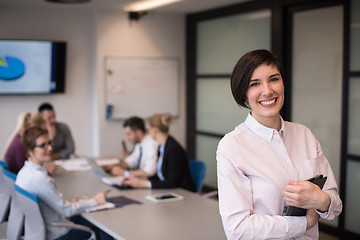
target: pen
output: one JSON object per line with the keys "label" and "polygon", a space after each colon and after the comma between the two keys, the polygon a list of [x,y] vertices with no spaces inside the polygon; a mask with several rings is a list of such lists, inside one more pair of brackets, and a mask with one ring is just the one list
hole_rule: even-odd
{"label": "pen", "polygon": [[112,191],[112,189],[107,189],[105,192],[106,194]]}

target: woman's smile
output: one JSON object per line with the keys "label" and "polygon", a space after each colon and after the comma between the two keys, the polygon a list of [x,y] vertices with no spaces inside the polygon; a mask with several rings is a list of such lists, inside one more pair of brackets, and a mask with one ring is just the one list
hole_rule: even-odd
{"label": "woman's smile", "polygon": [[263,106],[264,107],[272,107],[276,104],[277,98],[273,98],[271,99],[259,101],[259,104]]}

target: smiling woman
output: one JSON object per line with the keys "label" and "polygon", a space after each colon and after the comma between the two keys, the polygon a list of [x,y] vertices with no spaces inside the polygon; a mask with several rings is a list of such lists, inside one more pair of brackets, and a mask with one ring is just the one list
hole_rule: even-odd
{"label": "smiling woman", "polygon": [[24,134],[22,138],[22,142],[23,146],[29,157],[29,161],[33,162],[40,165],[44,164],[44,163],[52,160],[51,155],[52,151],[51,142],[48,135],[48,131],[42,128],[34,127],[33,128],[27,129]]}
{"label": "smiling woman", "polygon": [[[281,239],[318,239],[319,235],[317,223],[320,217],[325,219],[332,220],[341,213],[342,206],[333,172],[329,163],[323,154],[319,143],[308,128],[299,124],[284,121],[279,114],[284,102],[284,88],[285,82],[283,66],[276,56],[266,50],[254,50],[241,57],[234,68],[231,78],[231,88],[235,101],[241,106],[251,110],[245,121],[223,137],[218,146],[217,153],[217,170],[219,197],[219,207],[225,232],[228,239],[268,239],[272,238]],[[306,216],[285,216],[283,210],[285,205],[305,208]],[[328,180],[322,190],[316,185],[306,180],[319,174],[326,176]]]}
{"label": "smiling woman", "polygon": [[257,50],[244,55],[238,62],[234,69],[231,79],[231,88],[235,101],[241,106],[252,109],[252,116],[258,120],[262,125],[280,130],[280,118],[279,114],[284,102],[284,90],[285,84],[284,69],[281,63],[276,56],[269,54],[269,52],[265,50]]}
{"label": "smiling woman", "polygon": [[262,64],[253,71],[252,77],[249,82],[249,86],[245,96],[248,104],[252,111],[252,116],[256,119],[262,124],[268,127],[273,128],[279,131],[281,126],[280,124],[279,111],[281,110],[284,100],[284,86],[282,78],[279,72],[275,66],[271,65]]}
{"label": "smiling woman", "polygon": [[[47,130],[39,127],[31,127],[26,129],[22,137],[22,143],[26,152],[29,157],[24,166],[19,172],[17,176],[16,185],[36,196],[40,199],[40,208],[46,224],[46,239],[89,239],[90,233],[75,229],[71,229],[60,225],[55,228],[50,225],[55,222],[58,223],[70,222],[64,217],[70,217],[75,216],[71,220],[91,227],[97,235],[96,239],[113,239],[93,225],[76,215],[88,209],[104,203],[106,199],[106,192],[97,193],[93,198],[85,199],[81,201],[67,201],[57,189],[54,179],[49,176],[47,171],[43,166],[46,162],[51,161],[52,157],[51,153],[52,149],[51,143]],[[100,234],[103,238],[99,238]]]}

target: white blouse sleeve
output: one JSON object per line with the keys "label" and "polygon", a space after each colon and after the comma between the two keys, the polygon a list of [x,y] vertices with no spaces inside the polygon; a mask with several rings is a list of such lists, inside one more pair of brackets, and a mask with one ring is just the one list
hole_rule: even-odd
{"label": "white blouse sleeve", "polygon": [[317,211],[320,217],[328,220],[332,220],[340,214],[342,210],[342,202],[338,193],[338,187],[336,182],[335,177],[330,164],[324,155],[321,149],[321,147],[318,141],[317,140],[318,157],[319,161],[320,173],[321,173],[325,176],[327,176],[327,179],[322,190],[329,195],[329,196],[331,200],[330,205],[328,211],[324,213]]}
{"label": "white blouse sleeve", "polygon": [[78,214],[82,212],[86,209],[97,205],[96,200],[93,198],[72,203],[64,199],[62,194],[56,188],[54,180],[51,178],[47,178],[42,184],[38,184],[39,189],[37,192],[38,197],[45,203],[58,213],[58,214],[63,215],[66,217],[70,217]]}

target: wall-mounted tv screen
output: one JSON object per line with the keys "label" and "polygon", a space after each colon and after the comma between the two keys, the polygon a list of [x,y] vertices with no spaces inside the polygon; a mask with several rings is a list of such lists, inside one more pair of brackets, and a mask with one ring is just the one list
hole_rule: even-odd
{"label": "wall-mounted tv screen", "polygon": [[66,42],[31,40],[0,40],[0,94],[40,94],[63,93],[65,92],[65,72],[66,50]]}

